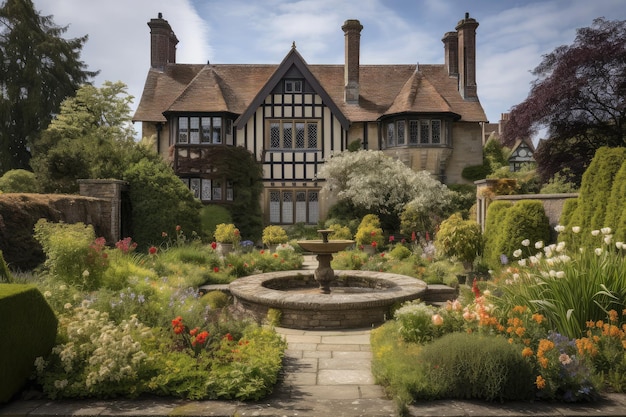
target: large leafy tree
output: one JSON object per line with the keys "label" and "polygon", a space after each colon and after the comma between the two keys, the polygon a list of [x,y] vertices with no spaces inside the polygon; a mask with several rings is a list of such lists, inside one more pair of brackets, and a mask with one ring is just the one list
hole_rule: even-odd
{"label": "large leafy tree", "polygon": [[113,83],[106,81],[100,89],[90,85],[84,85],[78,89],[75,96],[68,98],[61,104],[59,113],[42,133],[40,139],[33,148],[34,154],[31,164],[45,191],[71,193],[76,192],[78,188],[76,180],[82,178],[122,178],[124,171],[133,159],[138,159],[136,154],[139,150],[134,144],[134,131],[131,121],[130,105],[133,97],[128,95],[126,85],[120,82]]}
{"label": "large leafy tree", "polygon": [[325,189],[335,194],[339,201],[347,202],[357,209],[379,215],[385,227],[398,228],[401,214],[408,204],[415,210],[426,215],[430,214],[443,213],[452,200],[454,193],[443,184],[435,179],[426,171],[416,172],[397,159],[391,158],[380,151],[363,150],[355,152],[344,152],[326,162],[318,174],[326,180]]}
{"label": "large leafy tree", "polygon": [[568,166],[578,182],[597,149],[603,146],[615,147],[626,146],[626,21],[610,21],[598,17],[590,27],[578,29],[576,38],[572,45],[558,47],[551,53],[544,56],[542,62],[532,73],[537,77],[526,100],[513,108],[504,132],[505,143],[510,145],[518,138],[529,137],[542,129],[546,128],[548,139],[541,141],[535,155],[540,175],[544,181]]}
{"label": "large leafy tree", "polygon": [[0,174],[12,169],[30,169],[30,150],[35,143],[39,132],[47,127],[54,114],[58,112],[60,104],[66,97],[74,95],[79,86],[89,81],[97,72],[86,71],[86,66],[80,59],[81,50],[88,36],[66,40],[61,37],[68,28],[56,26],[51,16],[39,16],[31,0],[6,0],[0,4]]}

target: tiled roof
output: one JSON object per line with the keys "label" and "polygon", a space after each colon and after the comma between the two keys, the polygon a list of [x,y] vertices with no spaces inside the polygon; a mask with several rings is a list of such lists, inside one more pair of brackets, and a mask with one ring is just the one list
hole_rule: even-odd
{"label": "tiled roof", "polygon": [[[344,103],[344,65],[308,65],[310,71],[347,119],[351,122],[374,121],[385,115],[408,112],[442,112],[458,114],[461,121],[488,121],[479,101],[465,101],[457,90],[457,78],[448,76],[443,65],[361,65],[359,69],[360,97],[358,105]],[[141,100],[133,119],[137,121],[166,122],[163,114],[170,111],[183,112],[230,112],[236,114],[243,114],[280,65],[244,65],[228,64],[206,65],[184,64],[168,64],[163,72],[151,69],[148,74]]]}

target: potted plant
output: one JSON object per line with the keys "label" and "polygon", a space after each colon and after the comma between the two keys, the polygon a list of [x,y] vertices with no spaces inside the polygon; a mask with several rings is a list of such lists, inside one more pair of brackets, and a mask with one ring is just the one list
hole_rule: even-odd
{"label": "potted plant", "polygon": [[356,244],[366,252],[370,254],[375,253],[378,247],[383,244],[383,233],[378,216],[373,214],[369,214],[364,216],[357,230],[355,237]]}
{"label": "potted plant", "polygon": [[478,255],[482,252],[483,242],[480,226],[474,220],[464,220],[460,214],[454,214],[444,221],[441,224],[435,240],[435,245],[444,255],[455,258],[463,264],[464,270],[468,273],[472,271],[474,261]]}
{"label": "potted plant", "polygon": [[270,225],[264,228],[262,236],[262,240],[263,244],[267,246],[271,251],[275,250],[277,245],[288,242],[288,237],[285,229],[280,226],[276,225]]}
{"label": "potted plant", "polygon": [[234,224],[230,223],[228,224],[222,223],[217,225],[214,234],[215,240],[220,244],[222,252],[224,255],[228,253],[232,250],[234,246],[238,244],[241,238],[239,230],[236,228]]}

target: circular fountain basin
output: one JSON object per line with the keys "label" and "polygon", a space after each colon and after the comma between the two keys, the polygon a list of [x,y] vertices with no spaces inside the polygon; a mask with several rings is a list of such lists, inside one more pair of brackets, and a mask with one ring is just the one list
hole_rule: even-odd
{"label": "circular fountain basin", "polygon": [[419,279],[402,275],[370,271],[354,271],[336,270],[330,294],[320,294],[313,272],[293,271],[285,271],[266,273],[237,279],[229,285],[237,309],[261,321],[266,317],[269,309],[278,309],[281,313],[280,326],[297,329],[339,329],[371,327],[382,323],[390,318],[391,308],[397,303],[422,298],[427,290],[427,285]]}
{"label": "circular fountain basin", "polygon": [[355,243],[353,240],[332,240],[328,241],[318,240],[305,240],[303,241],[297,241],[297,244],[305,250],[317,254],[333,254],[343,250],[349,246]]}

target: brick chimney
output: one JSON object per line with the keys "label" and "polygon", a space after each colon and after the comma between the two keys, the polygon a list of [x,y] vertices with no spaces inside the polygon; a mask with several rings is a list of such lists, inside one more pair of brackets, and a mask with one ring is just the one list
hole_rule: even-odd
{"label": "brick chimney", "polygon": [[458,59],[459,81],[459,91],[464,99],[469,100],[477,100],[476,71],[476,29],[479,24],[475,19],[469,17],[469,13],[466,13],[464,19],[459,21],[456,27],[458,39]]}
{"label": "brick chimney", "polygon": [[457,32],[447,32],[442,39],[443,44],[444,42],[445,67],[447,71],[449,76],[458,76],[458,37]]}
{"label": "brick chimney", "polygon": [[162,19],[162,13],[158,13],[158,17],[156,19],[152,19],[148,22],[151,32],[151,67],[155,69],[163,70],[166,64],[171,63],[176,63],[176,47],[178,40],[167,20]]}
{"label": "brick chimney", "polygon": [[360,33],[363,27],[358,20],[346,20],[341,29],[344,31],[345,43],[344,88],[344,99],[346,103],[353,104],[358,104],[359,100],[359,77],[360,43]]}

